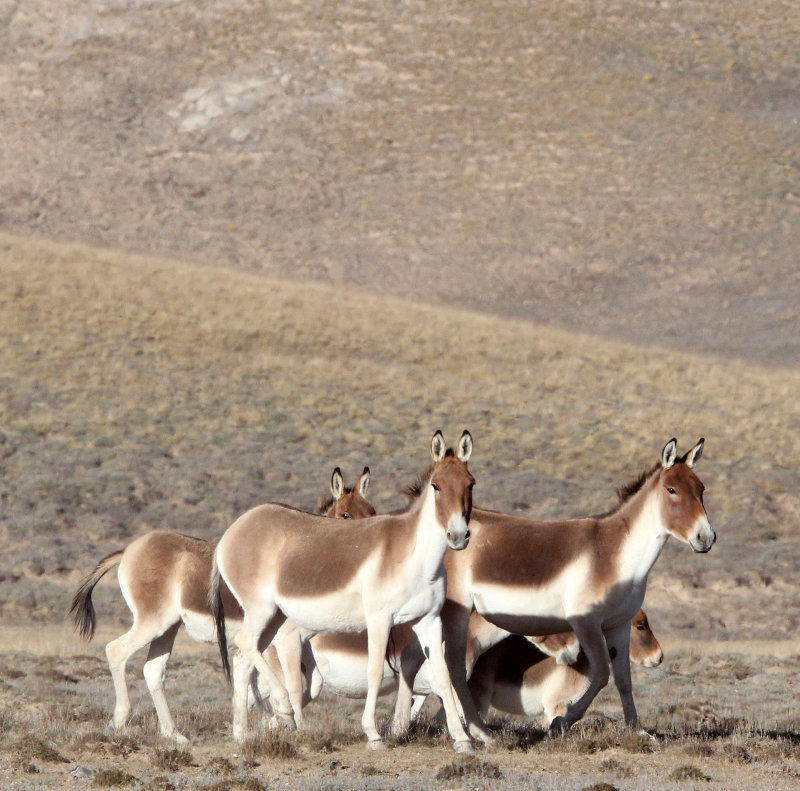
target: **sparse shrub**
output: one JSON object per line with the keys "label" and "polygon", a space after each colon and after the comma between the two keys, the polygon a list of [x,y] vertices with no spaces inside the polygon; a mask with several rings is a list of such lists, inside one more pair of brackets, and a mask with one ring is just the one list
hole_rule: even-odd
{"label": "sparse shrub", "polygon": [[708,741],[704,740],[692,740],[684,749],[687,754],[702,757],[707,757],[714,754],[714,749]]}
{"label": "sparse shrub", "polygon": [[456,762],[447,765],[439,769],[436,775],[436,780],[445,780],[458,779],[466,777],[477,777],[491,779],[502,779],[502,773],[497,765],[489,762],[481,761],[474,757],[468,756]]}
{"label": "sparse shrub", "polygon": [[600,782],[584,788],[580,791],[619,791],[616,787],[608,783]]}
{"label": "sparse shrub", "polygon": [[603,760],[600,766],[603,771],[608,772],[613,772],[618,775],[624,777],[628,777],[632,775],[632,770],[614,758],[608,758]]}
{"label": "sparse shrub", "polygon": [[36,760],[51,763],[69,763],[68,759],[64,757],[55,749],[38,738],[31,735],[27,735],[15,743],[13,750],[21,762],[27,762]]}
{"label": "sparse shrub", "polygon": [[93,778],[92,785],[98,787],[114,787],[131,785],[137,782],[137,778],[120,769],[99,769]]}
{"label": "sparse shrub", "polygon": [[175,748],[166,750],[162,749],[156,749],[153,753],[153,765],[157,768],[167,771],[175,772],[182,768],[196,765],[190,751]]}
{"label": "sparse shrub", "polygon": [[289,742],[284,739],[275,731],[267,730],[248,740],[243,747],[242,754],[245,758],[252,761],[260,758],[279,759],[283,760],[297,758],[298,754],[297,749]]}
{"label": "sparse shrub", "polygon": [[619,740],[619,746],[627,752],[638,753],[652,753],[654,750],[653,742],[648,735],[641,733],[626,732]]}
{"label": "sparse shrub", "polygon": [[733,761],[739,763],[751,763],[754,757],[750,754],[745,746],[741,744],[728,743],[723,746],[723,751],[725,755]]}
{"label": "sparse shrub", "polygon": [[206,767],[209,772],[216,774],[232,775],[236,772],[236,768],[229,759],[221,756],[215,756],[209,760]]}
{"label": "sparse shrub", "polygon": [[268,785],[252,775],[244,778],[233,778],[219,781],[207,786],[202,787],[202,791],[266,791]]}
{"label": "sparse shrub", "polygon": [[374,776],[384,774],[384,772],[376,767],[371,765],[369,765],[362,767],[361,772],[362,776]]}
{"label": "sparse shrub", "polygon": [[710,782],[711,778],[703,773],[701,770],[696,767],[690,765],[686,765],[677,768],[670,773],[670,779],[676,781],[681,781],[690,780]]}

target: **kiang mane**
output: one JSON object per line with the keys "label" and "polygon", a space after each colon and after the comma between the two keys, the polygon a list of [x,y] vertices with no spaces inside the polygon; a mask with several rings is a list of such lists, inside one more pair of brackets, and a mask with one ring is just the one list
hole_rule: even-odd
{"label": "kiang mane", "polygon": [[[402,490],[402,494],[407,497],[411,504],[422,495],[432,475],[435,463],[431,462],[427,466],[417,477],[414,482],[409,485]],[[448,447],[445,453],[445,457],[451,457],[455,455],[454,451]]]}

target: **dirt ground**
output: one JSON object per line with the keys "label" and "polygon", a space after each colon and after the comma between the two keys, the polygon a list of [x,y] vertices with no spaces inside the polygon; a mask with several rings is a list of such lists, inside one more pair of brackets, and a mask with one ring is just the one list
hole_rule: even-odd
{"label": "dirt ground", "polygon": [[431,3],[408,0],[396,3],[227,0],[223,2],[95,0],[0,0],[0,228],[11,233],[74,241],[262,272],[266,275],[457,306],[665,347],[781,365],[800,364],[800,97],[797,50],[800,10],[795,2],[619,2],[615,0]]}

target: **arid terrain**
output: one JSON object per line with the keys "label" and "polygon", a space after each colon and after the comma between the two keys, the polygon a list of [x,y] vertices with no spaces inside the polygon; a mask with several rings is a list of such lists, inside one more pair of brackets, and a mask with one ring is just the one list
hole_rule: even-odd
{"label": "arid terrain", "polygon": [[[0,588],[0,786],[11,789],[110,787],[161,789],[291,788],[794,789],[800,782],[800,269],[800,68],[800,8],[792,3],[616,2],[494,3],[106,2],[0,0]],[[614,490],[654,464],[670,436],[685,450],[704,435],[707,447],[698,467],[718,544],[705,556],[671,540],[651,574],[645,606],[667,656],[660,668],[634,670],[635,693],[648,738],[624,733],[616,691],[605,689],[582,725],[561,740],[547,741],[540,724],[493,719],[500,744],[465,763],[432,726],[381,755],[367,753],[358,727],[361,703],[328,697],[309,708],[309,732],[265,736],[242,749],[231,741],[229,695],[214,648],[180,638],[168,670],[167,691],[179,727],[192,738],[186,750],[160,740],[137,654],[128,671],[135,716],[124,734],[106,730],[114,699],[102,645],[128,627],[129,615],[113,578],[96,589],[99,636],[83,645],[63,618],[76,584],[100,558],[152,528],[174,529],[213,540],[243,509],[270,499],[314,510],[338,464],[351,482],[366,463],[372,468],[371,500],[379,511],[403,506],[402,490],[428,462],[430,435],[440,426],[451,443],[467,427],[475,439],[476,504],[546,518],[602,512],[615,504]]]}

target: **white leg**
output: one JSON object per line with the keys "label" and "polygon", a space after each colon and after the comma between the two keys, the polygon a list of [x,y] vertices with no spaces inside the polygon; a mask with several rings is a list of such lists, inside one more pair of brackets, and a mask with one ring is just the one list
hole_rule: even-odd
{"label": "white leg", "polygon": [[163,736],[173,739],[180,744],[188,744],[188,739],[177,730],[171,715],[163,688],[166,668],[180,624],[175,624],[163,634],[151,642],[149,652],[143,668],[143,674],[154,704],[159,722],[160,731]]}
{"label": "white leg", "polygon": [[233,674],[234,686],[234,737],[241,741],[246,737],[247,705],[247,697],[251,671],[254,666],[265,677],[270,689],[270,702],[274,712],[283,722],[294,724],[289,698],[285,688],[262,655],[261,650],[269,644],[280,626],[286,619],[274,606],[271,610],[266,610],[257,618],[246,612],[241,627],[235,636],[235,642],[242,656],[239,672]]}
{"label": "white leg", "polygon": [[442,638],[442,626],[440,616],[436,615],[426,616],[414,625],[414,630],[418,637],[423,651],[427,655],[430,668],[430,679],[433,690],[442,700],[447,720],[448,731],[454,740],[454,749],[459,752],[472,752],[472,743],[461,722],[453,694],[453,690],[447,665],[445,659]]}
{"label": "white leg", "polygon": [[130,630],[123,635],[107,644],[105,650],[115,691],[116,701],[111,726],[114,730],[124,728],[130,715],[131,709],[125,676],[125,672],[127,660],[138,650],[142,648],[155,638],[158,632],[152,628],[144,627],[135,621]]}
{"label": "white leg", "polygon": [[413,695],[412,698],[410,710],[410,717],[412,721],[417,719],[426,700],[427,696],[425,695]]}
{"label": "white leg", "polygon": [[235,741],[243,741],[247,733],[248,694],[253,666],[241,651],[235,649],[232,658],[233,714],[232,730]]}
{"label": "white leg", "polygon": [[385,749],[385,744],[376,727],[376,708],[378,694],[383,677],[384,663],[391,624],[390,616],[381,612],[367,617],[368,648],[367,693],[364,711],[362,717],[362,728],[368,740],[368,749]]}
{"label": "white leg", "polygon": [[[294,721],[297,728],[302,728],[304,724],[302,711],[303,707],[302,641],[300,632],[294,624],[288,621],[278,630],[271,647],[275,649],[276,657],[281,669],[294,716]],[[268,653],[268,660],[273,659]]]}

